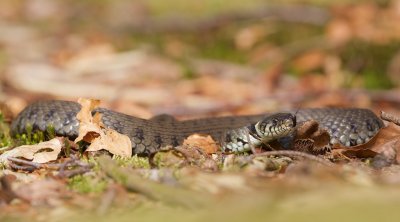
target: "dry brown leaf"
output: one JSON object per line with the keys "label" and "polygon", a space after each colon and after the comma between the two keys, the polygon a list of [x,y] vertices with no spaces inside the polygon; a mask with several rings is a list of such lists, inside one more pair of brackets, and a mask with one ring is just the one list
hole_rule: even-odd
{"label": "dry brown leaf", "polygon": [[320,68],[323,66],[326,55],[324,52],[316,50],[312,51],[310,51],[305,53],[301,55],[293,61],[293,65],[294,67],[302,72],[307,72],[315,69]]}
{"label": "dry brown leaf", "polygon": [[[352,149],[370,149],[375,152],[379,152],[379,148],[384,144],[389,141],[399,136],[400,134],[400,127],[395,125],[391,123],[389,123],[386,127],[382,128],[371,140],[364,144],[352,147]],[[337,146],[336,146],[333,148],[342,148]]]}
{"label": "dry brown leaf", "polygon": [[396,162],[399,163],[399,154],[398,154],[400,150],[400,137],[397,137],[380,146],[377,150],[379,149],[378,155],[376,155],[372,161],[372,165],[373,167],[378,169],[389,166]]}
{"label": "dry brown leaf", "polygon": [[123,156],[128,157],[132,156],[132,148],[130,138],[125,135],[121,134],[114,130],[110,129],[105,129],[105,131],[98,137],[93,140],[91,144],[86,151],[98,151],[103,149],[106,150],[115,155]]}
{"label": "dry brown leaf", "polygon": [[350,25],[346,20],[342,19],[334,19],[328,24],[326,32],[329,42],[333,43],[335,45],[342,45],[348,42],[353,36],[353,31]]}
{"label": "dry brown leaf", "polygon": [[97,100],[93,100],[89,99],[79,98],[77,103],[81,104],[81,110],[77,113],[77,118],[80,124],[79,129],[78,137],[76,138],[74,142],[82,141],[82,140],[90,143],[95,138],[99,137],[101,133],[101,127],[99,124],[95,123],[94,118],[92,115],[91,111],[98,107],[101,101]]}
{"label": "dry brown leaf", "polygon": [[[0,155],[0,162],[8,164],[8,157],[21,157],[27,159],[32,160],[32,162],[41,163],[46,163],[50,161],[56,160],[58,156],[61,151],[63,145],[63,141],[58,138],[54,138],[54,139],[37,144],[33,145],[25,145],[17,147]],[[47,151],[50,149],[52,151]]]}
{"label": "dry brown leaf", "polygon": [[305,151],[314,154],[324,154],[328,151],[327,146],[329,145],[330,137],[329,133],[324,129],[319,127],[319,123],[314,120],[308,120],[298,127],[294,145],[294,150]]}
{"label": "dry brown leaf", "polygon": [[197,134],[193,134],[184,140],[183,145],[191,147],[197,147],[201,149],[206,153],[209,154],[216,153],[219,149],[218,145],[217,144],[212,138],[210,135],[206,136]]}
{"label": "dry brown leaf", "polygon": [[106,150],[115,155],[130,157],[132,154],[132,147],[131,142],[128,136],[121,134],[116,131],[111,129],[105,128],[101,120],[101,114],[97,113],[92,117],[92,111],[99,105],[100,101],[96,100],[84,99],[81,98],[77,101],[82,105],[81,111],[77,114],[77,118],[80,123],[79,131],[79,135],[75,140],[75,142],[82,141],[82,140],[91,143],[87,150],[90,152],[102,150]]}
{"label": "dry brown leaf", "polygon": [[263,38],[264,38],[267,33],[267,29],[263,26],[259,25],[252,25],[254,26],[247,27],[240,30],[238,32],[235,36],[235,45],[238,49],[242,50],[246,50],[250,49],[259,41]]}
{"label": "dry brown leaf", "polygon": [[[382,128],[371,140],[364,144],[356,146],[350,147],[344,147],[339,144],[335,144],[333,147],[337,152],[348,157],[367,158],[375,157],[379,153],[383,152],[386,148],[394,139],[399,138],[400,134],[400,127],[390,122],[386,127]],[[397,153],[397,159],[399,160],[400,156]]]}

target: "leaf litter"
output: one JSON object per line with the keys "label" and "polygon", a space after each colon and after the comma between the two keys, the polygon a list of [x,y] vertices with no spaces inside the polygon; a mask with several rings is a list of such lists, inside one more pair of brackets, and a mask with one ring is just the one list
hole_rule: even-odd
{"label": "leaf litter", "polygon": [[[116,183],[121,185],[127,192],[132,192],[143,196],[151,201],[159,201],[169,206],[179,206],[191,209],[204,208],[221,198],[223,202],[237,195],[253,195],[258,192],[264,192],[271,187],[284,184],[288,187],[294,186],[298,188],[308,189],[326,181],[341,183],[378,185],[378,181],[382,182],[381,178],[393,182],[387,174],[381,177],[379,171],[372,170],[391,169],[397,162],[399,127],[392,124],[381,130],[374,140],[363,147],[347,148],[333,147],[336,149],[325,152],[319,152],[329,141],[329,136],[325,130],[321,129],[315,121],[307,121],[299,127],[293,145],[296,150],[279,150],[281,146],[273,148],[278,150],[266,151],[259,150],[251,155],[224,154],[219,151],[217,142],[209,136],[193,135],[187,138],[182,146],[165,148],[152,156],[148,160],[153,169],[123,167],[119,167],[117,162],[108,157],[102,157],[96,160],[97,170],[92,169],[93,165],[81,161],[75,156],[68,157],[59,163],[47,163],[60,160],[61,149],[65,148],[63,139],[58,138],[35,145],[18,147],[10,151],[5,152],[3,158],[9,161],[32,167],[27,171],[37,173],[45,178],[21,184],[19,189],[8,185],[15,182],[4,182],[0,194],[1,199],[6,205],[18,199],[23,204],[28,204],[32,206],[46,206],[50,209],[62,206],[75,207],[76,195],[64,186],[69,182],[64,178],[72,178],[76,175],[92,174],[102,177],[107,176],[108,184]],[[79,99],[83,109],[78,113],[78,118],[81,123],[78,137],[75,142],[83,141],[91,143],[83,153],[94,152],[104,149],[114,155],[124,158],[132,158],[127,151],[115,150],[125,147],[119,145],[115,146],[116,142],[124,143],[131,151],[130,143],[122,142],[117,140],[125,141],[125,137],[97,140],[111,135],[101,122],[101,116],[97,114],[92,115],[92,111],[99,106],[99,101],[95,100]],[[350,167],[345,164],[334,164],[327,159],[337,161],[363,164],[360,160],[369,158],[371,167],[367,172],[358,167]],[[104,193],[104,206],[96,210],[99,212],[107,212],[117,197],[112,193]],[[49,144],[58,143],[57,152],[53,151],[46,155],[37,152],[50,147]],[[3,175],[4,181],[9,181],[13,177],[13,172]],[[331,154],[339,151],[347,158],[341,158]],[[56,174],[49,174],[48,169],[56,170]],[[370,152],[374,155],[365,156],[365,152]],[[15,157],[22,157],[33,162],[20,159]],[[28,168],[14,168],[14,170],[23,170]],[[63,201],[67,197],[72,199],[69,201]],[[216,200],[214,195],[219,196]],[[191,197],[188,202],[187,196]],[[354,153],[350,155],[352,149]],[[170,174],[170,170],[175,173]],[[308,182],[303,181],[307,178]]]}
{"label": "leaf litter", "polygon": [[[236,16],[227,16],[223,22],[221,31],[202,31],[200,44],[189,42],[179,35],[169,33],[166,41],[162,34],[157,36],[157,46],[134,37],[134,46],[122,35],[118,35],[118,45],[113,43],[114,32],[122,27],[114,21],[127,21],[123,32],[138,31],[132,19],[127,19],[120,10],[139,10],[139,20],[148,25],[146,29],[168,30],[169,21],[159,24],[149,16],[147,3],[128,3],[124,1],[102,2],[99,8],[87,3],[65,7],[64,3],[45,0],[16,3],[7,0],[0,3],[0,16],[6,18],[0,28],[3,34],[0,40],[3,51],[0,66],[5,82],[4,95],[9,97],[12,110],[19,110],[30,101],[45,97],[71,99],[83,96],[104,99],[106,107],[147,118],[165,112],[180,117],[254,113],[306,106],[354,106],[395,111],[400,103],[397,91],[340,90],[342,87],[357,88],[381,81],[385,69],[394,86],[398,86],[397,49],[387,57],[381,56],[392,49],[384,47],[399,40],[398,17],[399,1],[395,0],[383,4],[371,2],[328,6],[319,9],[328,19],[318,19],[318,34],[301,36],[308,31],[303,25],[285,26],[268,19],[250,24],[235,21]],[[61,142],[62,147],[55,160],[44,154],[56,155],[50,149],[30,150],[24,159],[16,156],[5,158],[11,165],[3,166],[0,199],[3,214],[24,214],[27,218],[63,220],[74,209],[81,216],[89,214],[88,219],[93,220],[93,211],[102,215],[96,219],[109,221],[108,213],[116,212],[114,219],[169,218],[173,221],[208,220],[212,217],[221,220],[244,221],[276,220],[297,221],[304,215],[312,215],[314,220],[357,219],[364,221],[375,221],[397,212],[399,175],[399,127],[392,124],[381,130],[373,140],[363,146],[325,150],[326,133],[313,123],[301,130],[294,145],[294,150],[280,150],[272,144],[273,151],[258,149],[254,153],[241,155],[220,153],[216,142],[207,137],[191,136],[183,146],[165,148],[151,158],[131,157],[127,148],[129,141],[106,131],[100,122],[101,116],[89,112],[99,104],[94,103],[86,106],[80,138],[91,143],[90,147],[78,145],[67,155],[65,142]],[[70,21],[71,15],[79,21],[86,12],[104,25],[99,32],[88,22],[91,32],[77,33]],[[274,17],[278,20],[298,14],[304,19],[304,12],[295,7],[288,13],[277,8]],[[91,153],[99,153],[100,150],[125,157],[92,157]],[[190,24],[191,19],[182,19],[181,27],[196,29],[197,22]],[[384,60],[377,73],[368,65],[378,60]],[[25,18],[45,25],[47,29],[37,29]],[[208,47],[218,55],[205,56],[200,53]],[[31,161],[37,154],[44,155],[45,163]],[[358,51],[359,43],[367,41],[366,53]],[[299,35],[280,31],[283,27],[299,31]],[[221,33],[229,36],[226,43],[216,39]],[[276,35],[295,39],[274,41]],[[224,54],[220,47],[224,43],[231,51]],[[50,24],[43,18],[52,18],[56,16]],[[231,18],[238,25],[228,25]],[[95,13],[107,13],[106,18]],[[53,34],[41,30],[52,30]]]}

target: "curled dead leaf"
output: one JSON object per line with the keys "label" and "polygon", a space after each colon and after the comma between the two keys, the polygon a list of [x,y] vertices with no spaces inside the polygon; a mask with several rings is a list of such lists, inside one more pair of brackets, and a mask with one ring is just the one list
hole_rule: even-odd
{"label": "curled dead leaf", "polygon": [[128,157],[132,156],[132,153],[131,142],[128,136],[121,134],[114,130],[110,129],[105,129],[105,131],[98,137],[93,140],[91,144],[86,151],[92,151],[107,150],[111,153],[115,155],[123,156],[124,157]]}
{"label": "curled dead leaf", "polygon": [[219,149],[217,142],[214,141],[211,136],[207,135],[207,136],[197,134],[193,134],[184,140],[183,145],[191,147],[197,147],[201,149],[206,153],[209,154],[216,153]]}
{"label": "curled dead leaf", "polygon": [[[367,143],[356,146],[350,147],[344,147],[340,144],[336,144],[332,147],[337,151],[335,152],[350,158],[374,158],[378,154],[383,152],[388,149],[391,145],[390,144],[394,143],[393,141],[398,139],[400,135],[400,127],[390,122],[386,127],[383,128],[370,140]],[[399,146],[396,151],[397,151],[396,160],[399,161],[400,159],[399,150]]]}
{"label": "curled dead leaf", "polygon": [[63,146],[63,141],[59,138],[54,138],[54,139],[37,144],[33,145],[25,145],[17,147],[4,153],[0,157],[0,161],[8,165],[8,157],[21,157],[27,159],[32,160],[32,162],[41,163],[46,163],[57,159],[60,152]]}
{"label": "curled dead leaf", "polygon": [[393,139],[400,136],[400,127],[395,125],[396,124],[389,123],[387,126],[379,130],[379,131],[374,137],[370,139],[367,143],[351,147],[344,147],[339,144],[334,144],[333,148],[336,149],[354,150],[369,149],[375,152],[379,152],[379,150],[380,146]]}
{"label": "curled dead leaf", "polygon": [[92,152],[102,150],[106,150],[115,155],[126,157],[132,156],[132,145],[129,137],[125,135],[119,133],[113,129],[105,128],[101,120],[101,114],[97,113],[92,117],[92,111],[97,108],[100,102],[99,100],[95,100],[85,99],[80,98],[78,101],[82,107],[80,111],[77,115],[77,118],[80,123],[78,136],[75,140],[75,142],[84,141],[91,143],[87,150],[87,151]]}
{"label": "curled dead leaf", "polygon": [[399,159],[400,155],[399,156],[400,146],[400,136],[389,141],[374,150],[378,152],[378,156],[377,154],[372,161],[372,166],[375,168],[379,169],[384,167],[389,166],[396,162],[399,163]]}
{"label": "curled dead leaf", "polygon": [[81,110],[77,113],[77,118],[80,124],[79,127],[79,131],[78,136],[75,140],[75,143],[82,140],[89,143],[95,138],[99,137],[101,133],[101,127],[99,123],[99,119],[101,120],[101,116],[99,117],[99,115],[95,114],[95,118],[92,114],[92,110],[93,110],[98,107],[100,101],[98,100],[80,98],[79,97],[78,102],[81,106]]}
{"label": "curled dead leaf", "polygon": [[320,128],[318,122],[314,121],[315,120],[311,120],[305,122],[298,127],[294,145],[294,150],[304,151],[315,154],[322,154],[326,152],[326,148],[329,144],[330,136],[326,129]]}

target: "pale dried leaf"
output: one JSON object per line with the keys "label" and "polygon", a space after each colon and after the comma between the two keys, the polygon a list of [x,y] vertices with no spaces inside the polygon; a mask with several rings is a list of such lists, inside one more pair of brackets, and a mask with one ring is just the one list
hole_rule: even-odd
{"label": "pale dried leaf", "polygon": [[[27,159],[32,160],[32,162],[41,163],[46,163],[50,161],[56,160],[60,152],[63,145],[62,141],[58,138],[54,138],[54,139],[37,144],[33,145],[25,145],[17,147],[0,155],[0,162],[8,163],[8,157],[21,157]],[[50,149],[53,151],[46,151]]]}
{"label": "pale dried leaf", "polygon": [[92,144],[87,148],[87,151],[92,152],[102,150],[106,150],[115,155],[130,157],[132,154],[132,148],[130,139],[125,135],[120,134],[116,131],[111,129],[105,129],[103,124],[101,121],[101,114],[97,113],[92,117],[92,110],[98,107],[100,101],[96,100],[84,99],[80,98],[78,102],[82,105],[82,109],[80,111],[77,115],[77,119],[80,121],[79,134],[75,141],[76,142],[83,140]]}
{"label": "pale dried leaf", "polygon": [[90,146],[88,147],[87,151],[98,151],[103,149],[108,151],[113,154],[125,157],[131,157],[132,155],[132,145],[129,137],[125,135],[119,133],[114,130],[110,129],[105,129],[105,132],[102,132],[99,137],[95,138],[92,142]]}
{"label": "pale dried leaf", "polygon": [[93,116],[92,118],[91,111],[93,110],[99,106],[100,104],[100,100],[90,99],[80,98],[79,97],[78,102],[81,106],[81,110],[77,115],[77,119],[81,121],[90,121],[91,123]]}
{"label": "pale dried leaf", "polygon": [[75,139],[75,143],[83,140],[87,142],[91,142],[94,138],[96,138],[101,135],[102,130],[100,125],[99,123],[101,119],[101,116],[95,115],[95,117],[92,116],[92,110],[96,108],[99,104],[100,102],[99,100],[95,100],[79,98],[77,102],[81,104],[81,110],[78,112],[77,117],[78,121],[80,122],[79,129],[78,137]]}
{"label": "pale dried leaf", "polygon": [[218,145],[217,144],[212,138],[211,136],[205,136],[197,134],[193,134],[184,140],[183,145],[185,145],[191,147],[197,147],[201,149],[206,153],[210,154],[212,153],[216,153],[219,149]]}
{"label": "pale dried leaf", "polygon": [[391,140],[385,143],[374,150],[379,153],[376,155],[372,161],[372,165],[373,167],[378,169],[392,165],[394,163],[399,161],[399,157],[398,153],[400,146],[400,137]]}

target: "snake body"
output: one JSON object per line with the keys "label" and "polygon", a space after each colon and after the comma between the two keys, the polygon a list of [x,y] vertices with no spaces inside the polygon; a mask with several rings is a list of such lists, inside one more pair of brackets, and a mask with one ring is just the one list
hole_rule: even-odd
{"label": "snake body", "polygon": [[[101,113],[104,125],[128,136],[132,143],[133,154],[148,155],[167,145],[177,146],[182,143],[185,138],[192,134],[197,133],[210,135],[217,141],[225,141],[232,145],[236,146],[239,140],[251,137],[257,140],[258,136],[269,135],[268,133],[273,131],[277,133],[287,118],[271,116],[265,114],[257,115],[218,117],[179,121],[168,115],[160,116],[147,120],[102,108],[98,108],[93,111]],[[319,109],[301,109],[296,113],[294,124],[313,119],[317,121],[322,127],[327,129],[331,137],[331,144],[340,143],[345,146],[352,146],[362,144],[370,140],[383,126],[383,122],[370,110],[354,108],[321,108]],[[38,101],[28,106],[16,117],[11,126],[12,135],[25,133],[28,125],[34,130],[45,131],[48,126],[52,126],[57,135],[77,138],[79,123],[75,116],[81,108],[78,103],[66,101],[51,100],[49,101]],[[241,133],[243,129],[247,129],[248,135]],[[255,132],[261,133],[261,135],[253,134]],[[236,135],[233,139],[232,134]]]}

